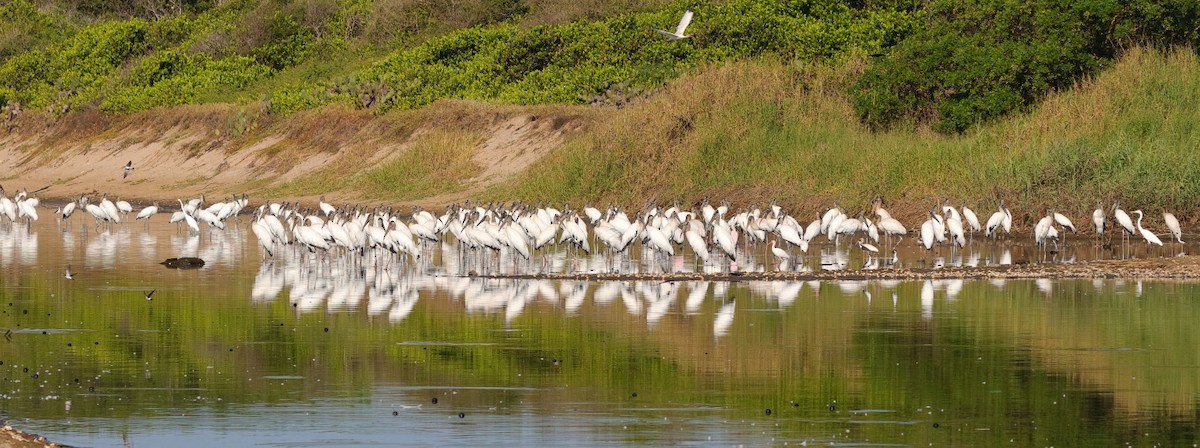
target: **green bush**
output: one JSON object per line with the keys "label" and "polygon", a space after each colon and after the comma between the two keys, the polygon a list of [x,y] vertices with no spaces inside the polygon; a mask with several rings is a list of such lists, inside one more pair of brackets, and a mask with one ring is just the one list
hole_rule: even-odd
{"label": "green bush", "polygon": [[51,11],[41,11],[30,0],[13,0],[0,4],[0,62],[20,53],[43,48],[76,32],[76,27],[62,15]]}
{"label": "green bush", "polygon": [[[673,28],[685,6],[659,8],[595,6],[598,15],[634,11],[613,17],[534,27],[520,26],[521,17],[553,6],[526,0],[475,0],[457,6],[426,0],[299,0],[280,4],[269,0],[187,1],[182,12],[159,19],[100,20],[73,31],[0,34],[0,55],[8,47],[12,53],[0,66],[0,86],[31,107],[71,108],[91,105],[123,111],[202,101],[242,101],[268,97],[271,112],[290,112],[336,102],[382,111],[418,107],[445,97],[518,103],[582,103],[613,92],[645,92],[699,64],[772,54],[789,60],[841,58],[850,51],[878,52],[903,38],[914,26],[910,4],[896,0],[897,6],[867,6],[839,0],[737,0],[712,6],[697,6],[692,39],[670,43],[653,31]],[[53,29],[59,16],[43,11],[28,0],[15,0],[0,7],[0,20],[37,30]],[[92,0],[82,7],[103,18],[138,16],[125,10],[155,6],[154,1]],[[400,48],[385,56],[368,48],[382,39]],[[345,60],[347,54],[363,55],[378,62]],[[341,59],[349,63],[326,68],[321,61]]]}
{"label": "green bush", "polygon": [[302,60],[306,57],[314,38],[311,30],[300,25],[293,16],[277,12],[270,18],[267,30],[267,42],[263,45],[254,49],[252,54],[258,63],[268,66],[275,70],[281,70]]}
{"label": "green bush", "polygon": [[1020,1],[1012,0],[935,0],[922,15],[923,26],[887,51],[886,56],[870,67],[854,88],[854,104],[861,118],[872,127],[887,127],[902,121],[925,121],[941,132],[960,132],[972,126],[1030,106],[1054,89],[1061,89],[1109,64],[1122,48],[1143,42],[1162,46],[1200,43],[1200,3],[1190,0],[1141,0],[1137,1],[1101,0],[1070,2],[1051,0]]}
{"label": "green bush", "polygon": [[72,107],[90,103],[98,98],[105,85],[123,64],[146,51],[147,26],[145,21],[135,19],[121,22],[105,22],[86,28],[65,42],[50,47],[43,51],[32,51],[20,54],[7,60],[0,67],[0,78],[6,86],[16,91],[18,100],[33,108],[45,107],[55,104]]}
{"label": "green bush", "polygon": [[144,110],[160,106],[192,103],[203,93],[216,89],[239,89],[270,74],[270,69],[247,57],[240,56],[214,60],[204,54],[189,55],[175,51],[163,51],[143,60],[126,80],[127,84],[117,89],[100,104],[103,110],[126,111]]}
{"label": "green bush", "polygon": [[653,30],[672,29],[683,11],[679,8],[625,15],[600,21],[578,21],[563,25],[527,28],[506,24],[460,30],[395,53],[360,75],[365,80],[382,82],[395,92],[385,101],[371,104],[381,110],[414,108],[441,98],[493,100],[523,104],[544,103],[581,103],[620,84],[637,89],[657,87],[687,68],[702,63],[773,54],[788,59],[814,60],[839,58],[851,51],[876,52],[898,40],[914,26],[911,13],[892,9],[856,9],[840,0],[762,1],[741,0],[715,6],[696,7],[694,24],[687,30],[694,38],[670,43]]}

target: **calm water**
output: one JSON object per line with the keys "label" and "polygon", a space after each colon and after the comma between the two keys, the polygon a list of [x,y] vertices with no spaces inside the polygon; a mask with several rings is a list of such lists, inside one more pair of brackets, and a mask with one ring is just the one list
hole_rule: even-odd
{"label": "calm water", "polygon": [[[480,280],[453,276],[428,266],[406,269],[302,261],[293,253],[265,263],[246,227],[188,238],[160,217],[148,229],[138,222],[101,234],[80,232],[78,221],[65,233],[49,218],[27,229],[0,226],[0,329],[11,330],[0,351],[0,414],[15,426],[63,443],[98,446],[235,446],[432,445],[748,444],[753,446],[811,444],[870,445],[1189,445],[1196,442],[1200,386],[1200,285],[1188,283],[1113,281],[970,281],[738,283],[605,283]],[[210,262],[203,270],[170,270],[155,263],[179,255],[198,255]],[[62,275],[70,264],[76,279]]]}

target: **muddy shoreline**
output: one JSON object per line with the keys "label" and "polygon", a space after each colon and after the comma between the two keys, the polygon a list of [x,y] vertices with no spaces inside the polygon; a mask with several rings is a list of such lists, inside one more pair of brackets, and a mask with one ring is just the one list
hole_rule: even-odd
{"label": "muddy shoreline", "polygon": [[54,443],[47,440],[43,437],[36,434],[28,433],[17,430],[6,423],[0,429],[0,448],[29,448],[52,447],[69,447],[69,445],[63,445]]}
{"label": "muddy shoreline", "polygon": [[1065,264],[1020,264],[985,267],[952,267],[929,269],[899,268],[895,269],[794,272],[670,273],[608,273],[471,275],[478,278],[607,281],[764,281],[909,280],[932,279],[1091,279],[1200,280],[1200,256],[1180,256],[1165,258],[1114,260],[1096,260]]}

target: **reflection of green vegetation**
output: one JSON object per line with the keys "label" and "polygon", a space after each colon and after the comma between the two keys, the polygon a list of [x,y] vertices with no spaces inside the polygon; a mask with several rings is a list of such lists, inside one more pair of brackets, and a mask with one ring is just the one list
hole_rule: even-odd
{"label": "reflection of green vegetation", "polygon": [[[623,407],[717,406],[738,419],[763,419],[765,408],[773,408],[773,422],[789,434],[834,436],[852,428],[854,440],[918,443],[1047,445],[1086,441],[1109,445],[1147,430],[1154,441],[1186,436],[1178,427],[1194,428],[1191,414],[1200,377],[1193,333],[1184,326],[1200,310],[1190,300],[1197,285],[1147,284],[1141,300],[1117,294],[1109,283],[1096,295],[1087,282],[1056,282],[1054,295],[1047,299],[1028,282],[1012,282],[1002,291],[982,282],[970,282],[953,302],[936,293],[933,319],[923,320],[917,296],[921,283],[901,283],[895,311],[888,290],[872,283],[873,303],[860,293],[847,296],[831,283],[803,291],[793,305],[780,313],[773,302],[751,296],[745,285],[734,285],[730,292],[739,305],[731,333],[714,339],[711,319],[721,304],[710,298],[697,315],[670,314],[649,328],[642,317],[630,316],[620,302],[605,305],[587,304],[572,317],[547,302],[530,303],[524,314],[507,323],[502,314],[463,313],[461,302],[442,295],[426,296],[403,323],[393,324],[358,313],[297,313],[282,297],[268,304],[248,304],[252,265],[222,274],[220,287],[180,274],[180,287],[161,289],[153,302],[145,302],[136,289],[148,280],[99,272],[71,283],[46,274],[9,269],[0,278],[0,328],[82,328],[69,333],[17,333],[0,358],[7,412],[15,416],[49,419],[64,417],[63,403],[41,397],[55,396],[74,401],[71,416],[129,416],[197,406],[268,403],[327,396],[368,394],[375,385],[527,387],[535,390],[461,396],[460,406],[487,408],[498,395],[550,416],[583,402]],[[857,425],[857,420],[914,422],[910,425]],[[466,342],[480,345],[396,344],[403,341]],[[1083,349],[1121,347],[1152,350],[1092,352]],[[1148,424],[1146,418],[1165,411],[1173,418]],[[304,376],[302,380],[268,381],[270,375]],[[885,414],[850,414],[855,409],[892,410]]]}

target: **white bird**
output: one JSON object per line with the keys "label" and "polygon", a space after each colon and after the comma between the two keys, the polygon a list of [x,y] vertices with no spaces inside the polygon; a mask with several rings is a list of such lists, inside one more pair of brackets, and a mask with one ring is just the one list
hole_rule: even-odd
{"label": "white bird", "polygon": [[718,246],[725,255],[732,261],[736,261],[736,245],[733,232],[724,220],[717,218],[717,222],[713,229],[713,236]]}
{"label": "white bird", "polygon": [[1181,238],[1181,233],[1182,235],[1180,224],[1177,218],[1171,213],[1167,212],[1163,212],[1164,222],[1177,242],[1181,244],[1186,244]]}
{"label": "white bird", "polygon": [[646,246],[663,253],[669,256],[674,256],[674,249],[666,235],[659,229],[653,226],[646,227],[646,237],[647,235]]}
{"label": "white bird", "polygon": [[99,207],[107,217],[109,221],[119,223],[120,221],[119,211],[113,202],[109,201],[106,197],[103,197]]}
{"label": "white bird", "polygon": [[1058,211],[1051,210],[1053,217],[1054,221],[1065,228],[1070,229],[1072,233],[1077,233],[1076,228],[1069,218],[1062,214],[1057,212]]}
{"label": "white bird", "polygon": [[865,243],[864,239],[859,238],[858,243],[858,247],[862,249],[865,252],[869,252],[873,254],[879,254],[879,249],[875,246],[869,243]]}
{"label": "white bird", "polygon": [[319,208],[322,212],[327,217],[333,213],[336,212],[336,208],[332,204],[326,203],[323,195],[319,197]]}
{"label": "white bird", "polygon": [[123,179],[127,178],[130,173],[131,172],[135,169],[131,160],[124,166],[123,171]]}
{"label": "white bird", "polygon": [[785,261],[791,258],[787,252],[781,248],[776,247],[776,240],[772,239],[770,244],[771,250],[773,255],[781,261]]}
{"label": "white bird", "polygon": [[1138,232],[1141,232],[1141,238],[1146,238],[1146,245],[1155,244],[1162,246],[1163,244],[1163,240],[1158,239],[1158,235],[1155,234],[1148,229],[1141,227],[1141,210],[1133,210],[1133,213],[1138,214]]}
{"label": "white bird", "polygon": [[127,201],[121,200],[119,199],[114,203],[117,209],[121,214],[126,215],[126,219],[128,213],[132,212],[133,209],[131,204]]}
{"label": "white bird", "polygon": [[269,257],[273,257],[273,253],[272,248],[274,244],[274,239],[271,232],[268,227],[259,220],[252,220],[252,226],[251,224],[252,231]]}
{"label": "white bird", "polygon": [[691,22],[693,15],[693,11],[689,10],[686,10],[673,33],[665,30],[655,30],[659,33],[667,37],[668,41],[672,41],[690,38],[690,35],[685,35],[684,32]]}
{"label": "white bird", "polygon": [[[949,232],[954,244],[958,245],[960,247],[965,247],[966,241],[964,234],[964,230],[961,219],[957,216],[946,219],[945,224],[946,230]],[[953,208],[948,208],[949,210],[953,210]]]}
{"label": "white bird", "polygon": [[930,212],[934,233],[934,237],[937,243],[942,243],[946,241],[946,232],[947,232],[945,220],[941,215]]}
{"label": "white bird", "polygon": [[696,230],[689,230],[685,233],[685,237],[694,254],[700,258],[702,262],[707,263],[709,256],[709,251],[703,237]]}
{"label": "white bird", "polygon": [[74,200],[64,206],[61,211],[61,216],[64,220],[69,218],[74,212],[76,210],[77,204]]}
{"label": "white bird", "polygon": [[962,221],[962,217],[956,209],[950,205],[949,198],[943,201],[942,212],[946,220],[954,219]]}
{"label": "white bird", "polygon": [[882,197],[878,196],[872,201],[872,208],[873,212],[878,218],[883,219],[892,217],[888,211],[881,206],[883,202]]}
{"label": "white bird", "polygon": [[136,216],[135,220],[139,220],[148,219],[158,213],[158,206],[156,201],[153,205],[143,208]]}
{"label": "white bird", "polygon": [[972,233],[982,230],[982,227],[978,218],[975,212],[969,208],[965,204],[961,207],[963,220],[969,227]]}
{"label": "white bird", "polygon": [[1012,214],[1010,209],[1003,206],[1003,201],[1001,201],[1001,207],[1004,213],[1004,217],[1001,223],[1004,230],[1007,234],[1011,233],[1012,221]]}
{"label": "white bird", "polygon": [[801,240],[806,242],[810,241],[818,235],[822,233],[821,228],[822,225],[821,220],[813,220],[805,229],[804,234]]}
{"label": "white bird", "polygon": [[906,234],[907,230],[901,222],[889,216],[880,218],[877,224],[878,228],[883,231],[885,235],[902,235]]}
{"label": "white bird", "polygon": [[1052,214],[1048,214],[1048,215],[1040,219],[1035,226],[1034,231],[1035,246],[1043,246],[1049,237],[1050,232],[1053,228],[1054,220]]}
{"label": "white bird", "polygon": [[1004,206],[1003,205],[1003,200],[1001,200],[998,211],[993,213],[986,222],[985,227],[985,236],[992,237],[999,236],[997,231],[1002,225],[1002,223],[1006,215]]}
{"label": "white bird", "polygon": [[1148,244],[1154,244],[1159,246],[1163,245],[1162,241],[1152,232],[1142,227],[1141,223],[1143,216],[1143,212],[1140,210],[1136,210],[1133,212],[1139,215],[1137,222],[1137,229],[1141,234]]}
{"label": "white bird", "polygon": [[927,212],[929,219],[923,222],[920,228],[920,233],[921,243],[926,250],[931,250],[935,241],[935,231],[934,216],[931,212]]}
{"label": "white bird", "polygon": [[1106,219],[1106,215],[1104,211],[1100,202],[1098,202],[1097,207],[1094,211],[1092,215],[1092,221],[1094,225],[1097,235],[1103,235]]}
{"label": "white bird", "polygon": [[1114,216],[1119,225],[1127,232],[1131,235],[1135,235],[1135,229],[1134,224],[1130,216],[1123,210],[1119,208],[1119,203],[1114,203]]}
{"label": "white bird", "polygon": [[36,222],[39,218],[36,209],[36,201],[32,198],[26,199],[16,202],[16,206],[18,210],[19,217],[27,217]]}

